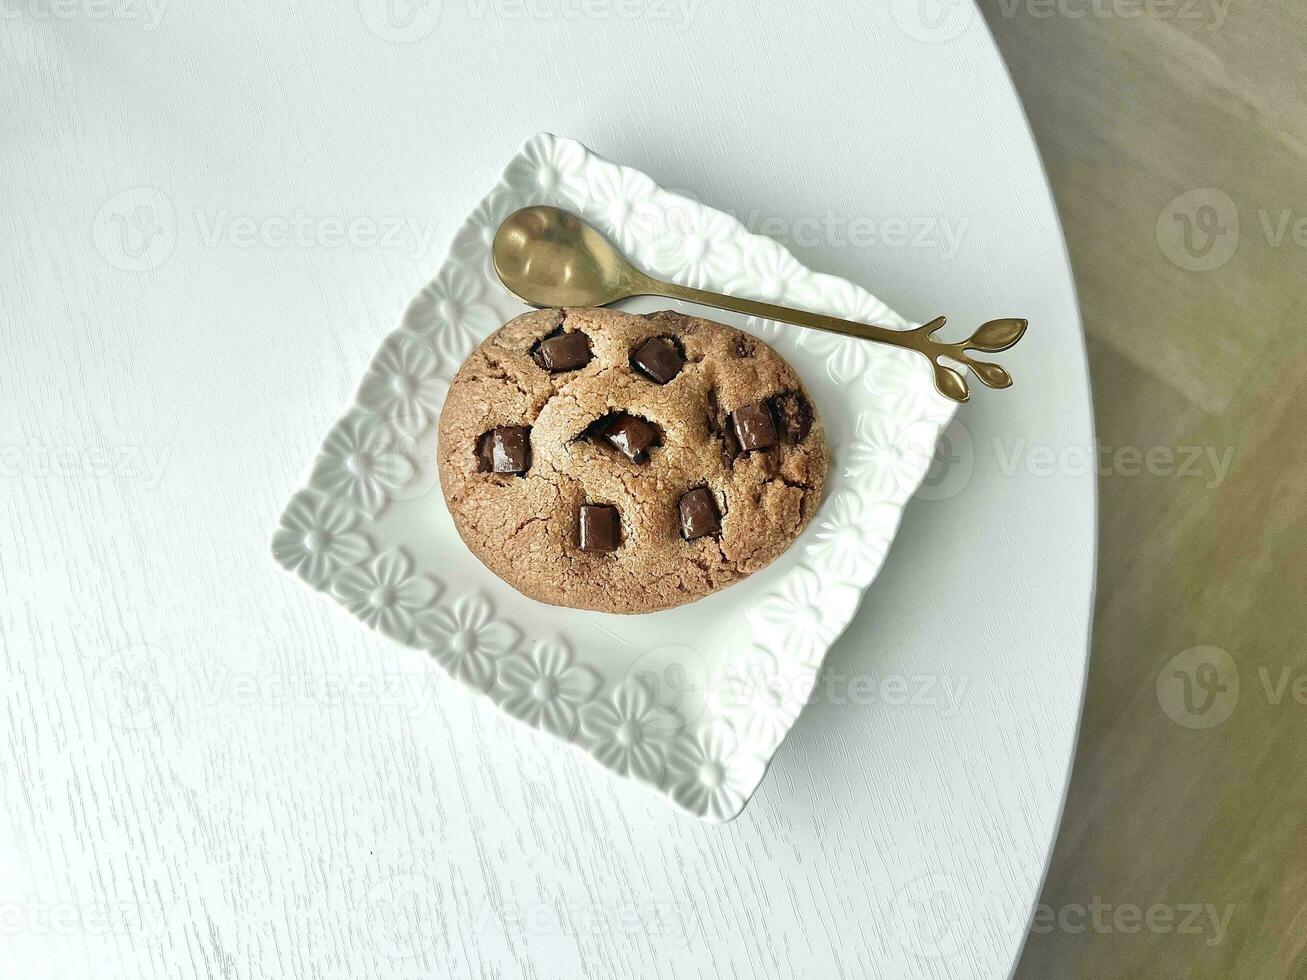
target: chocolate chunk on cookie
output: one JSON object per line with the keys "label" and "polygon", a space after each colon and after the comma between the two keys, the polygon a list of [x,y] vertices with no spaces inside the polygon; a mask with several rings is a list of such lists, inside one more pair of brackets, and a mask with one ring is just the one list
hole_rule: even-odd
{"label": "chocolate chunk on cookie", "polygon": [[610,553],[617,550],[620,533],[620,517],[617,508],[607,505],[581,505],[579,512],[579,546],[581,551],[589,553]]}
{"label": "chocolate chunk on cookie", "polygon": [[535,357],[540,366],[554,373],[576,370],[590,362],[592,356],[589,338],[579,330],[548,337],[541,341],[536,351]]}
{"label": "chocolate chunk on cookie", "polygon": [[605,440],[630,460],[637,463],[645,463],[649,457],[649,451],[657,442],[659,434],[657,428],[643,419],[624,413],[619,413],[601,427],[600,433]]}
{"label": "chocolate chunk on cookie", "polygon": [[718,533],[721,529],[721,516],[712,492],[706,487],[698,487],[686,492],[678,500],[678,510],[681,534],[687,541]]}
{"label": "chocolate chunk on cookie", "polygon": [[795,371],[764,341],[710,320],[669,312],[640,316],[602,308],[532,311],[505,324],[473,351],[454,377],[439,422],[438,465],[444,499],[462,540],[486,566],[528,597],[552,604],[617,613],[643,613],[681,605],[737,583],[783,555],[818,510],[830,461],[821,420]]}
{"label": "chocolate chunk on cookie", "polygon": [[530,465],[529,426],[501,426],[484,433],[479,441],[479,459],[482,472],[513,474],[525,473]]}
{"label": "chocolate chunk on cookie", "polygon": [[771,448],[777,441],[777,433],[769,405],[764,401],[740,407],[732,415],[732,423],[735,434],[741,448],[746,452]]}
{"label": "chocolate chunk on cookie", "polygon": [[644,374],[659,384],[667,384],[678,375],[684,364],[684,357],[676,343],[670,337],[651,337],[641,345],[632,356],[632,364]]}

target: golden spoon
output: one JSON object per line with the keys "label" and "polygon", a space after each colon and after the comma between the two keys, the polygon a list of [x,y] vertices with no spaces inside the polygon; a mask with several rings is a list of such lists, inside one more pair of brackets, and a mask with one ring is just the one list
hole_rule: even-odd
{"label": "golden spoon", "polygon": [[1021,338],[1029,321],[1015,317],[987,321],[967,340],[950,344],[931,339],[947,320],[942,316],[911,330],[897,330],[712,292],[654,279],[632,265],[599,231],[571,212],[548,206],[529,206],[510,215],[497,230],[492,249],[493,264],[502,283],[526,304],[539,307],[601,307],[633,296],[656,295],[887,344],[917,352],[933,363],[935,387],[945,396],[962,403],[970,398],[968,383],[959,371],[940,362],[941,356],[968,366],[988,388],[1007,388],[1013,383],[1009,373],[997,363],[972,360],[966,350],[996,352],[1012,348]]}

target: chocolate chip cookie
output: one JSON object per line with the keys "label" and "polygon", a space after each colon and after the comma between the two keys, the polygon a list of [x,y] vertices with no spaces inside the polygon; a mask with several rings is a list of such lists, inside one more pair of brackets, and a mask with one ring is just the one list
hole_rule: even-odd
{"label": "chocolate chip cookie", "polygon": [[461,538],[486,566],[527,596],[546,603],[616,613],[643,613],[674,607],[735,583],[772,562],[795,540],[820,503],[829,460],[820,417],[792,368],[763,341],[726,325],[669,311],[642,316],[601,309],[552,309],[524,313],[487,338],[462,365],[449,390],[439,425],[439,471],[444,496]]}

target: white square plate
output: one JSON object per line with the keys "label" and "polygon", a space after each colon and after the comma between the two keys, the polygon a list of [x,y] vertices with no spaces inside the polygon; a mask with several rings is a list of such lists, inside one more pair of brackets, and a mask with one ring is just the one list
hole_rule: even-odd
{"label": "white square plate", "polygon": [[[463,545],[442,502],[435,462],[436,424],[450,380],[477,342],[525,308],[499,284],[488,259],[493,235],[504,217],[528,204],[553,204],[582,214],[653,275],[687,284],[905,329],[909,324],[864,290],[840,278],[811,272],[774,241],[750,233],[733,217],[659,188],[643,173],[607,162],[574,141],[540,133],[513,156],[500,181],[459,229],[437,276],[413,301],[400,328],[385,338],[359,386],[355,402],[328,433],[303,487],[288,502],[272,543],[275,560],[387,637],[427,652],[452,676],[527,724],[573,744],[613,772],[652,787],[698,817],[721,822],[740,814],[810,694],[826,651],[845,628],[882,563],[906,502],[929,469],[937,438],[957,406],[935,392],[926,360],[896,349],[714,311],[692,310],[760,335],[792,363],[809,389],[823,418],[833,457],[825,501],[809,527],[780,560],[741,583],[681,608],[640,616],[620,616],[550,607],[525,598],[488,571]],[[625,304],[634,313],[679,306],[662,299]]]}

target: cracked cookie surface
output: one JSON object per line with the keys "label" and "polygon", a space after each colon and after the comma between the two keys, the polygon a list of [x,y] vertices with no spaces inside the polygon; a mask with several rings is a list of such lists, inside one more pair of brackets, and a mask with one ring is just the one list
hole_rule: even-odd
{"label": "cracked cookie surface", "polygon": [[[532,311],[509,322],[479,345],[460,368],[448,393],[439,424],[438,464],[443,494],[461,538],[487,567],[525,595],[544,603],[616,613],[648,613],[690,602],[741,580],[772,562],[795,540],[820,503],[830,458],[820,418],[794,370],[763,341],[726,325],[669,311],[642,316],[599,308]],[[498,472],[483,449],[488,432],[528,426],[529,459],[525,472]],[[580,548],[581,506],[614,506],[620,518],[615,550],[599,552]],[[687,540],[682,532],[681,497],[703,486],[711,492],[719,513],[720,530]],[[591,356],[577,367],[551,370],[541,344],[580,331],[588,338]],[[742,449],[738,431],[748,446],[772,440],[766,448]],[[639,365],[658,355],[652,375]],[[671,342],[645,348],[654,337]]]}

